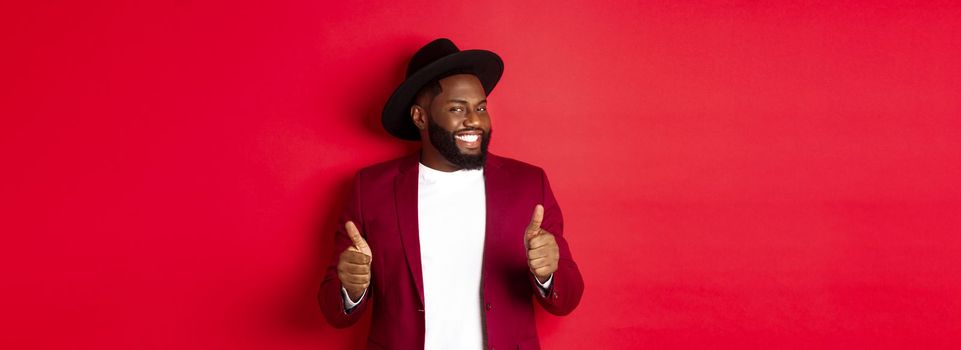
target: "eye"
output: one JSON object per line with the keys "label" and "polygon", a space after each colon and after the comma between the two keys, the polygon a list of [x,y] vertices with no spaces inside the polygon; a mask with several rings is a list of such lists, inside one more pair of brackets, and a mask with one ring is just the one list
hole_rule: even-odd
{"label": "eye", "polygon": [[464,109],[461,107],[451,107],[449,111],[454,112],[462,112]]}
{"label": "eye", "polygon": [[477,109],[478,111],[485,112],[487,111],[487,106],[485,105],[486,106],[482,106]]}

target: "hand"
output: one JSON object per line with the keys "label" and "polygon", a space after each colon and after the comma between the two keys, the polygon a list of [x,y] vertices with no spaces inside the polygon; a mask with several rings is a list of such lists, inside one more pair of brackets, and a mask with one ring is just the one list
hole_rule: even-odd
{"label": "hand", "polygon": [[353,245],[344,250],[340,255],[337,267],[338,276],[343,286],[352,300],[358,300],[369,285],[371,277],[370,266],[372,259],[372,254],[370,248],[352,221],[347,221],[345,227],[348,235],[352,241]]}
{"label": "hand", "polygon": [[557,270],[559,257],[559,248],[553,235],[547,231],[540,228],[543,218],[544,211],[543,206],[538,204],[535,208],[530,223],[527,228],[525,236],[525,245],[527,248],[528,264],[531,271],[540,283],[545,283],[550,276]]}

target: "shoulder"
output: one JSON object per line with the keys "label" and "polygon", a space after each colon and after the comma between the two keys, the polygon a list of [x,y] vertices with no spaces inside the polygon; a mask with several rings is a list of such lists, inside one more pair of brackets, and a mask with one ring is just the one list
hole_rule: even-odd
{"label": "shoulder", "polygon": [[399,172],[405,163],[409,163],[413,155],[407,155],[401,157],[376,163],[362,168],[357,172],[360,173],[371,174],[376,173],[382,173]]}
{"label": "shoulder", "polygon": [[502,171],[509,174],[513,177],[545,177],[546,175],[544,170],[538,166],[511,158],[495,155],[488,153],[487,166],[491,168],[491,170]]}
{"label": "shoulder", "polygon": [[366,184],[372,184],[381,183],[391,180],[399,174],[412,168],[416,169],[417,161],[417,154],[409,155],[381,162],[367,166],[357,171],[355,177],[355,181]]}

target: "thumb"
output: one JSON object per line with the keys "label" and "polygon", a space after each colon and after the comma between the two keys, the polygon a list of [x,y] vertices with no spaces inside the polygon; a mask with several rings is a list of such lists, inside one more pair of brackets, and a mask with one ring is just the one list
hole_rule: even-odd
{"label": "thumb", "polygon": [[540,227],[543,221],[544,210],[543,205],[537,204],[534,209],[531,220],[526,230],[526,240],[530,240],[532,238],[536,236],[540,233]]}
{"label": "thumb", "polygon": [[346,230],[348,235],[353,243],[354,247],[363,253],[368,255],[372,255],[370,249],[365,239],[363,238],[353,222],[348,220],[345,225]]}

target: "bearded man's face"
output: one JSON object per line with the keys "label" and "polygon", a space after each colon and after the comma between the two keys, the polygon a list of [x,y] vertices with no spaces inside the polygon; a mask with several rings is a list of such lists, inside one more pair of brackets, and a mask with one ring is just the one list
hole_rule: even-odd
{"label": "bearded man's face", "polygon": [[461,169],[479,169],[484,165],[491,136],[491,121],[487,109],[486,93],[478,78],[471,74],[456,74],[439,80],[440,92],[430,100],[427,116],[427,134],[431,144],[448,162]]}

